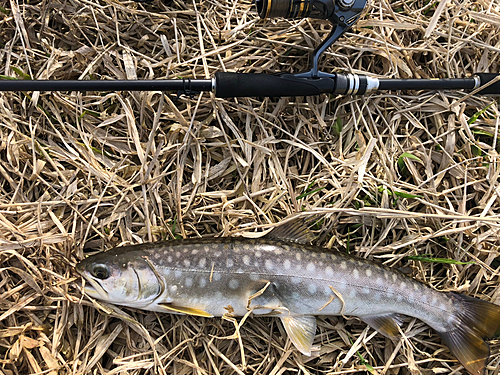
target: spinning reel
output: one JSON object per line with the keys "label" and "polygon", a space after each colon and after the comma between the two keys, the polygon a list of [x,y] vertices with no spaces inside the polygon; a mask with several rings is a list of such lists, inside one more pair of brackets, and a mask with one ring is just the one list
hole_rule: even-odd
{"label": "spinning reel", "polygon": [[311,68],[308,72],[298,74],[295,76],[304,77],[332,77],[332,74],[320,72],[318,68],[319,59],[323,53],[345,33],[359,18],[367,3],[366,0],[340,0],[336,1],[332,0],[256,0],[255,3],[259,16],[263,19],[279,17],[289,19],[300,19],[304,18],[323,19],[329,20],[333,26],[329,36],[312,52]]}

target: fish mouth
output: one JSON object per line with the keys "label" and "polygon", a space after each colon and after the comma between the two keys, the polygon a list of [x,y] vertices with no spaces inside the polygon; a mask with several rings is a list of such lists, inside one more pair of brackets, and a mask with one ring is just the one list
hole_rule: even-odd
{"label": "fish mouth", "polygon": [[82,278],[86,281],[84,285],[81,281],[77,283],[83,290],[85,294],[92,298],[101,299],[106,299],[108,298],[108,294],[106,291],[98,281],[89,278],[83,275],[82,274]]}

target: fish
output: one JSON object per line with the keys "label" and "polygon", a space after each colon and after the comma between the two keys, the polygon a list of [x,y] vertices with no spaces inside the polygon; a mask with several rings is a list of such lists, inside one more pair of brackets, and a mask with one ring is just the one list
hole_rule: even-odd
{"label": "fish", "polygon": [[274,316],[280,319],[289,338],[298,351],[310,357],[315,337],[317,316],[355,316],[386,337],[394,339],[400,336],[402,317],[407,316],[419,319],[436,331],[444,343],[467,371],[474,375],[483,375],[490,352],[486,339],[500,334],[500,306],[483,300],[454,292],[441,292],[394,269],[366,259],[312,245],[312,235],[305,220],[293,220],[277,226],[264,236],[256,239],[233,237],[183,239],[118,247],[88,257],[77,264],[76,269],[85,280],[84,292],[90,297],[114,304],[143,310],[205,317],[244,316],[250,312],[255,316]]}

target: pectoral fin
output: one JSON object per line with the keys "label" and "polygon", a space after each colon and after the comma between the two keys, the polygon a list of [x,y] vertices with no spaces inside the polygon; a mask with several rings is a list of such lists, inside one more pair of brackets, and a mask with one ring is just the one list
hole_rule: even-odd
{"label": "pectoral fin", "polygon": [[401,320],[397,314],[385,314],[387,315],[375,316],[361,316],[360,319],[376,330],[383,335],[389,338],[394,338],[398,337],[400,332],[399,327],[401,324]]}
{"label": "pectoral fin", "polygon": [[289,315],[285,317],[281,317],[281,320],[286,331],[291,341],[298,350],[305,355],[310,356],[316,331],[316,318],[313,316],[304,316],[302,315],[298,316]]}
{"label": "pectoral fin", "polygon": [[158,305],[166,310],[166,312],[174,313],[178,313],[195,316],[206,317],[212,317],[214,316],[207,312],[200,309],[193,308],[175,305],[174,305],[170,303],[159,303]]}

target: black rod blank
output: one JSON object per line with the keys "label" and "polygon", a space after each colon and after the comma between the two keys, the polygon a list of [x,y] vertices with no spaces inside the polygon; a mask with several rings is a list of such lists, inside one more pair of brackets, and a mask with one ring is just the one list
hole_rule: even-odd
{"label": "black rod blank", "polygon": [[458,78],[456,79],[379,79],[379,90],[452,90],[467,90],[474,89],[479,83],[477,79],[473,78]]}
{"label": "black rod blank", "polygon": [[7,91],[180,91],[184,94],[192,94],[203,91],[212,91],[214,87],[213,79],[158,79],[156,80],[0,80],[0,92]]}

